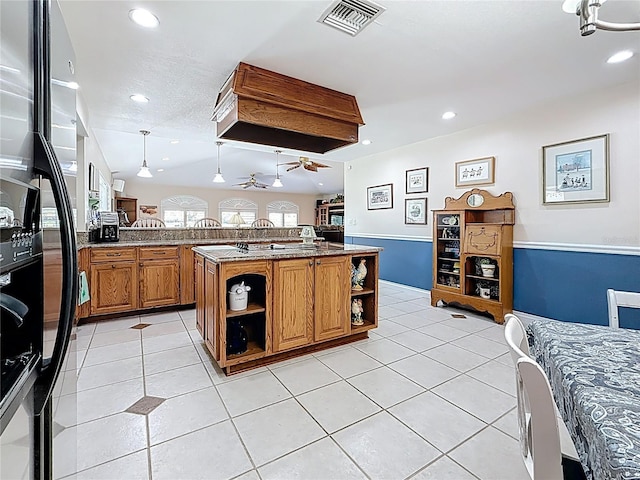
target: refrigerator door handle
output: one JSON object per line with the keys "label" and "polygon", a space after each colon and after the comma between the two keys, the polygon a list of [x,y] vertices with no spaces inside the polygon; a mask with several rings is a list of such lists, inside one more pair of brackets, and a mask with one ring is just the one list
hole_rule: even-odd
{"label": "refrigerator door handle", "polygon": [[75,315],[78,287],[78,276],[77,251],[72,209],[62,171],[52,146],[41,133],[37,132],[35,142],[35,151],[34,168],[36,172],[41,174],[49,179],[56,204],[58,208],[58,214],[60,222],[61,246],[63,262],[62,267],[62,296],[57,336],[51,358],[43,363],[41,374],[37,381],[35,391],[35,414],[41,413],[50,397],[59,374],[68,348]]}

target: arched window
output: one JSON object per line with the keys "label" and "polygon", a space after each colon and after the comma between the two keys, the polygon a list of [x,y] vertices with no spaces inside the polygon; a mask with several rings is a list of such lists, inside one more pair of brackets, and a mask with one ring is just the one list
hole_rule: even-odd
{"label": "arched window", "polygon": [[228,226],[250,226],[253,221],[257,218],[258,207],[256,203],[246,199],[239,198],[225,199],[219,203],[219,218],[223,227]]}
{"label": "arched window", "polygon": [[294,203],[286,201],[275,201],[267,204],[267,212],[269,220],[273,222],[276,227],[296,227],[298,224],[298,219],[299,207]]}
{"label": "arched window", "polygon": [[162,219],[165,223],[166,227],[182,228],[189,227],[193,227],[198,220],[207,217],[208,203],[204,200],[197,197],[186,195],[179,195],[163,199],[161,202]]}

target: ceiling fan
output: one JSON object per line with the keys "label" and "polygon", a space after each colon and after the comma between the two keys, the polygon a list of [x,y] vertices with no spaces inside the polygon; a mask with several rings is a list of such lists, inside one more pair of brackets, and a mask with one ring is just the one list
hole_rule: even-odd
{"label": "ceiling fan", "polygon": [[268,185],[259,181],[255,178],[256,174],[257,173],[251,173],[249,178],[250,179],[245,182],[238,184],[233,185],[236,186],[240,186],[244,189],[251,187],[265,189],[269,186]]}
{"label": "ceiling fan", "polygon": [[311,160],[307,157],[300,156],[298,161],[284,163],[283,165],[295,165],[287,169],[287,172],[302,166],[307,170],[317,172],[319,168],[331,168],[330,166],[319,163]]}

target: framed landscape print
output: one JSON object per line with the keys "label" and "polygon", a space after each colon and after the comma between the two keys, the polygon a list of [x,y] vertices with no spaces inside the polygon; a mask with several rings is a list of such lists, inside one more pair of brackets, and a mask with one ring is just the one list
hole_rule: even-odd
{"label": "framed landscape print", "polygon": [[427,166],[422,168],[406,170],[406,194],[415,193],[424,193],[428,191],[428,170]]}
{"label": "framed landscape print", "polygon": [[543,204],[557,204],[595,202],[609,202],[609,134],[601,135],[547,146],[543,146]]}
{"label": "framed landscape print", "polygon": [[464,161],[460,162],[456,162],[456,176],[455,187],[463,187],[477,185],[484,185],[493,184],[495,181],[495,176],[494,172],[495,166],[495,157],[487,157],[477,159]]}
{"label": "framed landscape print", "polygon": [[368,210],[383,209],[388,209],[393,208],[393,184],[386,184],[384,185],[380,185],[367,188],[367,206]]}
{"label": "framed landscape print", "polygon": [[427,225],[427,217],[426,213],[427,203],[427,198],[416,198],[414,199],[405,199],[405,224],[414,224]]}

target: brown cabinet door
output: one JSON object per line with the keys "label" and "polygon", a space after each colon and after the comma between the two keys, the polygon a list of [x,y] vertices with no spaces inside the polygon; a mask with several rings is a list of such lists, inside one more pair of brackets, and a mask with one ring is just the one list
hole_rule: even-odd
{"label": "brown cabinet door", "polygon": [[90,311],[92,315],[129,311],[137,308],[138,292],[138,265],[134,262],[115,262],[111,263],[95,264],[91,266],[91,281],[90,286],[91,304]]}
{"label": "brown cabinet door", "polygon": [[275,260],[273,272],[274,277],[273,322],[273,351],[278,352],[310,344],[313,339],[313,267],[314,259]]}
{"label": "brown cabinet door", "polygon": [[190,304],[195,302],[195,293],[194,288],[195,282],[194,259],[194,252],[192,249],[192,245],[186,245],[182,247],[180,262],[181,262],[180,287],[180,304]]}
{"label": "brown cabinet door", "polygon": [[218,361],[220,357],[219,336],[217,332],[218,324],[216,317],[216,309],[219,307],[217,299],[217,295],[218,287],[217,282],[216,265],[209,261],[205,261],[204,276],[204,285],[205,283],[204,295],[206,299],[206,307],[204,313],[204,333],[203,337],[213,357]]}
{"label": "brown cabinet door", "polygon": [[350,322],[350,311],[349,307],[350,295],[350,257],[345,256],[337,257],[315,257],[315,316],[314,320],[315,330],[314,341],[321,341],[349,334]]}
{"label": "brown cabinet door", "polygon": [[196,309],[196,326],[197,330],[204,340],[205,335],[204,331],[205,325],[205,281],[204,258],[197,254],[194,261],[195,275],[195,287]]}
{"label": "brown cabinet door", "polygon": [[145,308],[180,304],[179,273],[180,267],[178,258],[171,260],[149,260],[140,263],[140,307]]}

